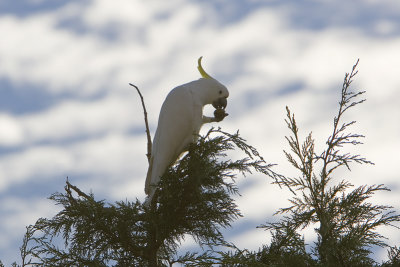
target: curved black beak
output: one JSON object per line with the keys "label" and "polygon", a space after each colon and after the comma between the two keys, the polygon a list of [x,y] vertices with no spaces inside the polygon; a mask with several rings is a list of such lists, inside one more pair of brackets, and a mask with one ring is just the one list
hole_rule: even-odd
{"label": "curved black beak", "polygon": [[227,105],[227,99],[226,97],[222,97],[212,102],[212,104],[215,109],[219,109],[220,108],[225,109]]}

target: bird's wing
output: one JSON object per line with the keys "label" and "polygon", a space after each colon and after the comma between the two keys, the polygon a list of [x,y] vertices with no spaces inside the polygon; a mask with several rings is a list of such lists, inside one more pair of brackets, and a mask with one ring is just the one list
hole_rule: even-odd
{"label": "bird's wing", "polygon": [[146,180],[146,185],[145,189],[146,193],[150,192],[150,185],[157,185],[160,179],[168,167],[172,165],[176,161],[180,154],[186,150],[188,146],[193,140],[193,134],[196,127],[193,123],[199,119],[194,120],[194,117],[201,117],[201,109],[199,114],[199,112],[193,104],[192,96],[188,90],[182,86],[174,89],[167,97],[162,106],[160,113],[157,129],[154,137],[152,153]]}

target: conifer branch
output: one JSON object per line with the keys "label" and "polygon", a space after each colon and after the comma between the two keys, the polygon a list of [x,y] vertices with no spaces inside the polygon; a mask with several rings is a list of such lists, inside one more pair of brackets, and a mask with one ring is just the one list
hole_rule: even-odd
{"label": "conifer branch", "polygon": [[[301,145],[298,135],[299,130],[294,116],[287,107],[286,123],[291,132],[291,136],[286,136],[291,152],[284,151],[287,159],[300,173],[300,177],[283,177],[280,182],[285,181],[287,185],[295,191],[301,191],[300,195],[291,198],[289,207],[279,209],[276,213],[284,215],[281,221],[262,225],[261,227],[269,230],[279,238],[274,245],[279,245],[281,241],[293,240],[298,231],[313,224],[320,225],[316,230],[319,239],[314,250],[318,258],[318,264],[325,266],[372,266],[375,262],[368,257],[370,246],[385,246],[384,237],[375,230],[380,226],[388,226],[397,227],[396,223],[400,222],[400,215],[394,213],[391,206],[376,205],[366,202],[375,193],[381,191],[389,191],[384,185],[361,186],[349,191],[354,186],[345,180],[333,184],[333,174],[339,167],[343,166],[350,170],[351,163],[366,164],[374,164],[358,154],[342,152],[343,147],[347,144],[356,145],[362,144],[361,139],[364,135],[347,132],[349,127],[355,124],[356,121],[342,122],[344,113],[351,108],[363,103],[365,99],[357,100],[366,91],[356,92],[351,90],[350,86],[357,72],[356,68],[359,61],[357,60],[350,73],[346,73],[341,90],[338,112],[333,121],[333,130],[326,142],[327,148],[318,155],[314,152],[314,141],[310,133]],[[304,249],[304,243],[299,242],[299,249]],[[321,167],[320,171],[316,171],[316,166]],[[318,161],[323,163],[317,165]],[[273,248],[272,244],[268,249]]]}

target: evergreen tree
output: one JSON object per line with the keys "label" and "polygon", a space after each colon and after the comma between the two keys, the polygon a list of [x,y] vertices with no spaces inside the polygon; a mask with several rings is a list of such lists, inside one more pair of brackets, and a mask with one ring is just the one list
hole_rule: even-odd
{"label": "evergreen tree", "polygon": [[316,225],[316,231],[318,239],[313,250],[313,254],[322,266],[372,266],[376,264],[370,256],[372,246],[386,246],[383,236],[376,231],[378,226],[396,226],[392,223],[400,222],[400,216],[393,213],[391,206],[381,205],[374,205],[366,201],[375,193],[381,191],[390,191],[383,185],[364,185],[351,190],[354,186],[346,180],[336,181],[333,175],[339,168],[344,167],[350,170],[351,164],[374,164],[361,156],[341,151],[347,145],[359,145],[364,135],[349,133],[348,128],[353,125],[356,121],[343,122],[343,117],[346,111],[366,101],[360,98],[366,91],[356,92],[351,90],[350,86],[354,77],[357,73],[358,60],[351,72],[345,75],[340,98],[338,112],[333,121],[333,130],[326,142],[326,148],[319,154],[314,151],[314,141],[311,132],[302,144],[299,138],[299,131],[295,118],[287,107],[287,125],[291,132],[291,136],[286,137],[292,152],[284,152],[288,160],[300,173],[300,177],[281,177],[277,184],[288,187],[293,194],[290,207],[280,209],[277,213],[286,215],[280,222],[266,224],[261,227],[271,230],[273,233],[283,235],[283,240],[296,238],[296,233],[306,227]]}
{"label": "evergreen tree", "polygon": [[[256,150],[245,142],[238,133],[230,134],[217,129],[211,129],[204,137],[200,137],[198,142],[190,147],[189,152],[175,165],[166,172],[161,179],[158,190],[149,208],[138,201],[122,201],[112,204],[96,200],[93,194],[86,194],[67,180],[64,193],[54,193],[50,199],[63,208],[51,219],[41,218],[33,225],[28,227],[21,250],[22,266],[170,266],[174,263],[182,263],[189,266],[210,265],[218,260],[215,249],[219,247],[231,247],[232,245],[225,241],[220,229],[229,227],[233,220],[242,216],[231,196],[239,193],[235,181],[238,173],[245,175],[254,170],[275,178],[278,176],[270,169],[271,165],[265,163]],[[177,254],[179,246],[185,235],[191,235],[201,247],[205,248],[205,252],[200,254],[189,252],[181,256]],[[244,152],[243,159],[231,160],[226,158],[226,152],[236,148]]]}
{"label": "evergreen tree", "polygon": [[385,262],[380,266],[385,267],[396,267],[400,266],[400,247],[394,246],[395,247],[390,247],[388,251],[388,261]]}

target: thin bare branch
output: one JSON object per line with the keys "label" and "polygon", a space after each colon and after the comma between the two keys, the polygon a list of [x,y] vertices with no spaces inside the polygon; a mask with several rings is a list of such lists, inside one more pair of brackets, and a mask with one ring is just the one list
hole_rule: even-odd
{"label": "thin bare branch", "polygon": [[142,104],[144,112],[144,116],[146,131],[148,144],[147,142],[147,153],[146,155],[148,159],[149,164],[150,162],[152,148],[152,144],[150,132],[148,124],[147,113],[144,101],[144,99],[140,91],[137,86],[131,83],[128,84],[134,87],[135,87],[141,99]]}

